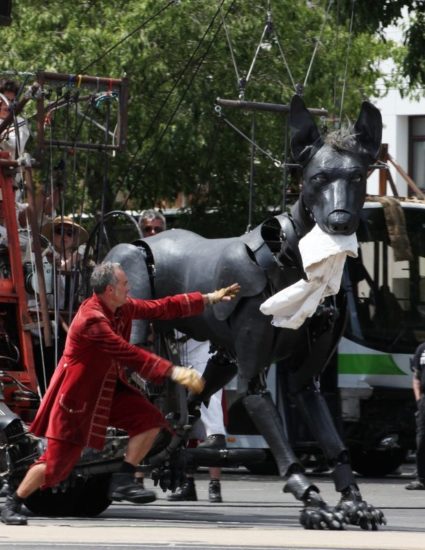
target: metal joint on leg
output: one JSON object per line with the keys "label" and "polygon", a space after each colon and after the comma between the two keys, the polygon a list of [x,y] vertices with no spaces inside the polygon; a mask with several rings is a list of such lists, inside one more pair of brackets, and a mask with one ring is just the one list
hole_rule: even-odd
{"label": "metal joint on leg", "polygon": [[304,474],[300,473],[293,473],[289,478],[286,484],[284,485],[283,492],[293,494],[297,500],[303,501],[306,497],[309,492],[313,491],[319,493],[318,487],[310,483]]}
{"label": "metal joint on leg", "polygon": [[243,403],[249,416],[268,444],[276,462],[281,477],[287,477],[290,471],[295,467],[303,469],[289,443],[285,430],[280,417],[272,400],[270,393],[248,395],[243,398]]}
{"label": "metal joint on leg", "polygon": [[348,487],[352,485],[356,486],[356,481],[350,465],[348,464],[337,464],[333,472],[332,471],[332,475],[334,482],[336,491],[341,492]]}
{"label": "metal joint on leg", "polygon": [[220,352],[218,352],[208,360],[206,367],[202,375],[205,381],[205,386],[203,391],[197,397],[200,401],[205,402],[215,393],[233,379],[233,378],[237,373],[237,364],[233,359]]}
{"label": "metal joint on leg", "polygon": [[342,454],[346,452],[346,448],[336,428],[325,399],[321,393],[310,387],[295,395],[297,405],[305,420],[312,434],[315,434],[319,444],[325,454],[327,461],[338,462]]}

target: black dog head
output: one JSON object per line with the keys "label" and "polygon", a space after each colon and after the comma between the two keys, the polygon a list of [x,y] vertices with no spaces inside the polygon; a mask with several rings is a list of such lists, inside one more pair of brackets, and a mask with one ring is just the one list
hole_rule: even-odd
{"label": "black dog head", "polygon": [[353,127],[335,132],[323,139],[312,116],[299,96],[294,96],[290,106],[289,123],[291,131],[291,150],[295,161],[303,166],[303,181],[301,199],[305,207],[311,214],[322,230],[332,234],[352,234],[358,227],[360,213],[365,199],[368,166],[378,157],[382,135],[382,120],[380,112],[370,102],[363,102],[358,119]]}

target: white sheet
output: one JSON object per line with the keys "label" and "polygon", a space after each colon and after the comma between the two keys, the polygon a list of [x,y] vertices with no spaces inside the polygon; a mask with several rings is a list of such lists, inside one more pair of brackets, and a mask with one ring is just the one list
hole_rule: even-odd
{"label": "white sheet", "polygon": [[325,232],[316,224],[310,232],[300,240],[299,246],[303,264],[308,280],[301,280],[273,295],[260,306],[261,312],[266,315],[273,315],[272,324],[277,327],[295,329],[299,328],[307,318],[312,316],[325,297],[337,294],[339,290],[344,266],[347,255],[357,257],[358,244],[356,235],[331,235]]}

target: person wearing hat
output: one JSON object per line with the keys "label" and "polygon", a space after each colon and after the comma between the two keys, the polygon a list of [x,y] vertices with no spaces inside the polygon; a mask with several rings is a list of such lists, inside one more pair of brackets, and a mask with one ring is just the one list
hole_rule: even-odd
{"label": "person wearing hat", "polygon": [[88,241],[88,234],[86,230],[78,224],[69,216],[57,216],[54,220],[47,223],[41,228],[41,235],[47,238],[52,245],[53,249],[46,249],[45,255],[52,264],[54,257],[56,261],[56,267],[62,271],[67,272],[71,271],[77,266],[78,262],[81,258],[81,246]]}
{"label": "person wearing hat", "polygon": [[[88,239],[87,231],[68,216],[58,216],[43,225],[40,233],[42,237],[48,240],[49,244],[43,251],[43,266],[47,298],[49,307],[53,309],[64,309],[68,303],[67,296],[72,300],[75,293],[70,288],[76,289],[75,280],[71,277],[76,275],[83,252],[82,248]],[[27,289],[30,293],[38,294],[38,280],[32,271],[27,275],[26,282]],[[32,307],[32,301],[29,301],[29,306]]]}
{"label": "person wearing hat", "polygon": [[[66,336],[66,315],[62,317],[62,311],[67,310],[71,315],[76,305],[79,272],[78,267],[83,253],[82,249],[87,241],[89,236],[86,230],[69,216],[57,216],[42,226],[40,234],[48,243],[42,254],[43,269],[47,302],[49,309],[54,312],[54,332],[55,346],[46,348],[38,338],[38,334],[34,334],[35,356],[35,366],[41,394],[44,394],[57,362],[57,358],[63,350]],[[38,279],[31,263],[27,262],[26,266],[28,270],[25,280],[26,288],[28,295],[28,306],[30,310],[38,310]]]}

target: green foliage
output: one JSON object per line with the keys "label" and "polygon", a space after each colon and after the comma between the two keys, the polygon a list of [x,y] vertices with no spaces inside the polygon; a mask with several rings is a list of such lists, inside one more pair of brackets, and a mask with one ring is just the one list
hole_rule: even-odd
{"label": "green foliage", "polygon": [[356,31],[366,31],[373,33],[381,31],[388,26],[396,23],[406,9],[409,12],[415,10],[420,3],[416,0],[340,0],[337,2],[339,10],[339,19],[349,21],[354,8],[355,24]]}
{"label": "green foliage", "polygon": [[425,68],[423,57],[425,42],[425,1],[419,0],[339,0],[340,11],[339,15],[340,19],[348,20],[351,16],[354,4],[355,24],[355,32],[361,32],[366,31],[371,33],[378,32],[382,33],[388,25],[400,24],[401,17],[407,16],[407,22],[404,42],[406,47],[402,52],[402,56],[395,54],[403,75],[407,81],[407,85],[400,80],[398,84],[403,94],[413,92],[419,87],[425,87]]}
{"label": "green foliage", "polygon": [[423,12],[418,11],[412,25],[411,25],[406,34],[405,42],[407,47],[407,51],[403,63],[404,74],[409,80],[411,88],[412,87],[425,85],[425,62],[423,54],[425,50],[425,6],[422,6]]}
{"label": "green foliage", "polygon": [[[127,197],[126,207],[138,209],[160,204],[164,199],[172,203],[181,191],[190,197],[194,213],[191,218],[182,218],[179,223],[212,234],[234,234],[244,230],[248,222],[251,145],[226,125],[228,120],[248,136],[252,134],[253,114],[225,108],[219,117],[214,109],[216,97],[237,99],[239,91],[223,24],[225,19],[240,77],[248,74],[266,22],[267,1],[223,0],[187,0],[171,3],[166,0],[129,0],[125,1],[79,0],[67,3],[60,0],[21,0],[14,3],[13,24],[3,30],[3,52],[0,70],[33,71],[40,69],[65,73],[120,77],[126,74],[130,80],[128,150],[112,158],[96,155],[54,153],[59,158],[65,158],[67,204],[93,212],[103,209],[119,208]],[[337,123],[341,110],[343,121],[356,117],[362,99],[379,94],[375,84],[381,76],[378,65],[381,60],[399,54],[394,45],[384,43],[365,26],[349,35],[349,2],[342,2],[325,17],[328,1],[276,0],[271,3],[274,32],[265,36],[245,91],[245,100],[287,104],[294,92],[293,82],[303,84],[317,43],[317,49],[305,89],[305,99],[308,106],[328,108],[330,126]],[[270,209],[282,205],[283,168],[256,150],[252,218],[255,223],[265,217]],[[283,162],[287,149],[285,116],[258,112],[255,116],[255,136],[259,145],[275,159]],[[290,68],[292,79],[286,68],[278,47],[282,50]],[[385,16],[388,22],[396,11],[391,5]],[[49,178],[49,167],[39,177],[44,181]],[[206,211],[220,212],[216,215],[204,215]],[[399,8],[404,2],[393,2]]]}

